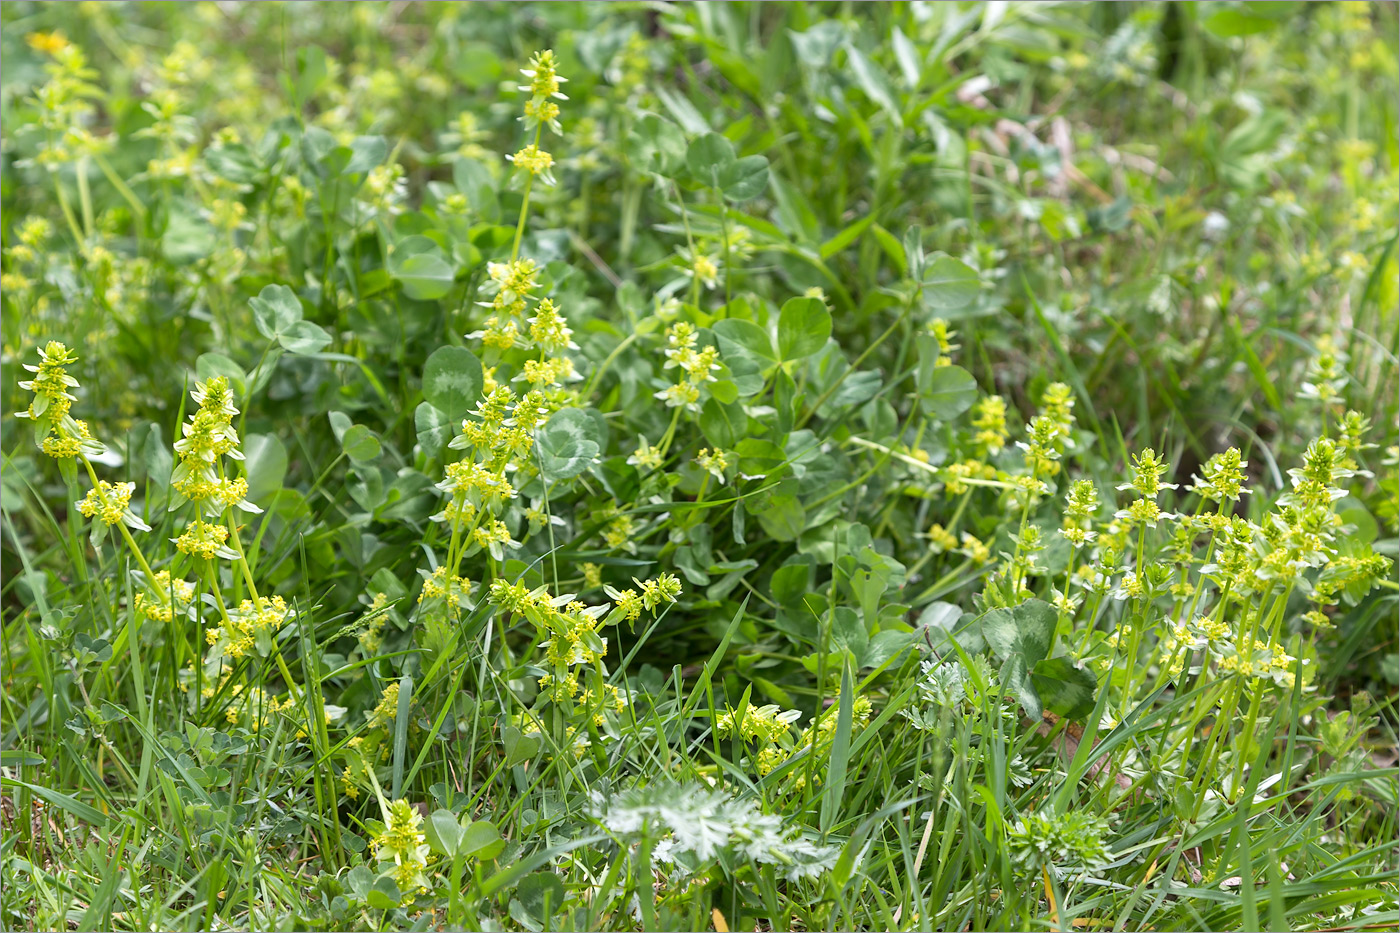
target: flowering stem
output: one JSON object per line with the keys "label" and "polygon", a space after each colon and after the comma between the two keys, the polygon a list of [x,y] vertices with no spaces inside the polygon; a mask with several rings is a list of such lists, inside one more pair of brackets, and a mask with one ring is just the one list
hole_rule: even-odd
{"label": "flowering stem", "polygon": [[[155,576],[141,550],[131,535],[124,522],[119,521],[116,526],[140,566],[149,586],[155,586]],[[95,489],[105,505],[106,499],[94,469],[87,457],[79,455],[81,460]]]}
{"label": "flowering stem", "polygon": [[[522,200],[521,208],[513,243],[511,258],[512,264],[518,258],[520,248],[527,219],[534,174],[532,172],[527,175]],[[542,125],[537,125],[535,133],[533,145],[538,147],[542,131]]]}
{"label": "flowering stem", "polygon": [[240,536],[230,507],[227,511],[226,519],[230,534],[229,535],[234,551],[238,554],[237,562],[252,597],[255,601],[259,598],[251,569],[242,546]]}

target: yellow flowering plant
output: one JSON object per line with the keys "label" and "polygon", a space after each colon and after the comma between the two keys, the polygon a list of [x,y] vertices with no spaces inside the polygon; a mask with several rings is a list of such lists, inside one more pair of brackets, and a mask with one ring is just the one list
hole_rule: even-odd
{"label": "yellow flowering plant", "polygon": [[[1023,5],[388,4],[346,5],[5,5],[5,221],[0,223],[5,707],[1,913],[9,926],[169,929],[920,929],[1369,927],[1395,915],[1389,737],[1395,723],[1396,343],[1394,113],[1394,9],[1381,4],[1038,7]],[[113,843],[95,863],[83,846],[95,832]]]}

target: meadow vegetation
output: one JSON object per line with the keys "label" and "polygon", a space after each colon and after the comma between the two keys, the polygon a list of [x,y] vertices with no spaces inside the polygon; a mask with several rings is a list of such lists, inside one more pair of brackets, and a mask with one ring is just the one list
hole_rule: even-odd
{"label": "meadow vegetation", "polygon": [[0,9],[3,247],[0,923],[5,929],[1394,930],[1397,912],[1397,209],[1397,6],[1387,3],[77,3],[10,2]]}

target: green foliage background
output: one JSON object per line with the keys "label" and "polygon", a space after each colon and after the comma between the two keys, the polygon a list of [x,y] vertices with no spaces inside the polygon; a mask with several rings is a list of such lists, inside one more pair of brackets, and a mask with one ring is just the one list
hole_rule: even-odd
{"label": "green foliage background", "polygon": [[[1267,527],[1314,436],[1343,437],[1344,410],[1370,419],[1356,474],[1338,485],[1335,560],[1397,554],[1397,18],[1392,3],[8,4],[0,9],[3,237],[3,811],[3,924],[8,928],[753,928],[1382,928],[1395,925],[1397,594],[1391,565],[1311,622],[1307,588],[1267,589],[1239,612],[1296,662],[1297,681],[1217,677],[1174,673],[1181,593],[1057,602],[1077,568],[1146,575],[1151,564],[1204,582],[1216,539],[1128,534],[1120,567],[1060,537],[1070,480],[1090,479],[1101,501],[1091,523],[1107,537],[1143,447],[1157,451],[1181,491],[1162,508],[1199,513],[1191,482],[1225,448],[1242,450],[1252,495],[1223,509]],[[556,391],[502,517],[519,548],[466,555],[471,598],[422,609],[420,594],[457,539],[434,520],[451,441],[490,385],[523,373],[523,355],[485,346],[492,264],[519,253],[572,327],[575,380]],[[168,480],[196,381],[229,379],[254,514],[243,529],[247,577],[297,613],[229,683],[201,700],[203,632],[218,622],[201,566],[165,543],[182,532]],[[167,628],[138,620],[131,558],[113,534],[97,549],[75,504],[89,485],[38,450],[18,381],[49,339],[77,353],[74,411],[106,445],[101,475],[133,482],[152,566],[195,581],[194,609]],[[549,703],[545,621],[486,597],[493,579],[604,602],[664,573],[685,585],[674,606],[608,630],[590,701]],[[504,157],[528,143],[519,70],[549,47],[564,78],[560,135],[543,134],[557,184],[523,180]],[[421,806],[431,860],[421,893],[390,882],[373,849],[396,797]],[[1017,496],[1032,420],[1061,385],[1074,407],[1045,496]],[[690,323],[721,361],[692,410],[664,404],[678,370],[662,366],[676,322]],[[712,790],[719,853],[652,863],[655,846],[676,844]],[[61,101],[45,96],[68,43],[82,51]],[[1006,444],[987,445],[989,395],[1005,400]],[[625,711],[595,709],[606,679],[630,698]],[[226,561],[214,575],[238,599],[245,581]],[[1330,364],[1335,398],[1311,391]]]}

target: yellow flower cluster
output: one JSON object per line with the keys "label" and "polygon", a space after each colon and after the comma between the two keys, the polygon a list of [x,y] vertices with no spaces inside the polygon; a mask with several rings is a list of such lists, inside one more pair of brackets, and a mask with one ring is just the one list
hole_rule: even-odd
{"label": "yellow flower cluster", "polygon": [[198,518],[187,524],[180,537],[172,539],[180,552],[208,559],[219,557],[232,560],[237,557],[236,553],[225,546],[228,535],[228,528],[221,524],[209,523]]}
{"label": "yellow flower cluster", "polygon": [[430,885],[425,873],[431,849],[422,828],[423,816],[404,799],[397,799],[390,804],[386,813],[384,826],[370,841],[370,847],[376,858],[381,871],[391,877],[404,896],[413,893],[427,893]]}
{"label": "yellow flower cluster", "polygon": [[[715,734],[722,739],[736,738],[745,743],[756,743],[758,747],[749,761],[760,775],[768,775],[799,749],[810,748],[818,761],[828,752],[835,733],[838,718],[834,708],[819,715],[794,743],[791,729],[801,714],[796,710],[783,710],[777,705],[747,708],[741,721],[736,710],[727,706],[714,723]],[[857,732],[869,722],[873,709],[870,699],[859,695],[852,702],[852,726]],[[798,776],[790,787],[799,791],[805,784],[805,777]]]}
{"label": "yellow flower cluster", "polygon": [[385,686],[376,705],[367,717],[365,726],[367,730],[390,728],[396,719],[400,693],[400,683],[396,681]]}
{"label": "yellow flower cluster", "polygon": [[[291,709],[295,702],[291,696],[279,699],[261,686],[255,685],[234,684],[229,689],[232,701],[225,711],[225,719],[231,725],[240,725],[252,732],[258,732],[272,722],[273,716]],[[215,692],[205,688],[211,697]]]}
{"label": "yellow flower cluster", "polygon": [[232,391],[226,377],[216,376],[198,383],[190,395],[200,406],[182,428],[183,437],[173,445],[180,461],[172,473],[171,484],[180,496],[196,505],[200,516],[215,517],[234,507],[246,512],[261,512],[259,508],[247,500],[248,484],[245,478],[227,478],[221,457],[226,456],[234,460],[243,460],[238,435],[231,422],[238,410],[233,404]]}
{"label": "yellow flower cluster", "polygon": [[741,720],[738,711],[730,707],[715,720],[714,732],[721,739],[739,738],[746,742],[757,742],[765,746],[777,744],[782,738],[790,736],[791,725],[802,715],[799,710],[782,710],[778,705],[767,705],[760,707],[751,707],[746,709]]}
{"label": "yellow flower cluster", "polygon": [[[96,486],[89,490],[85,498],[76,504],[78,511],[88,518],[96,517],[102,524],[103,528],[122,523],[135,530],[149,531],[150,527],[130,510],[129,503],[135,487],[135,483],[110,483],[104,480],[99,480]],[[94,532],[100,532],[101,528],[95,528]]]}
{"label": "yellow flower cluster", "polygon": [[553,155],[538,146],[544,126],[557,134],[563,132],[558,120],[560,109],[555,101],[568,99],[560,91],[560,85],[568,80],[558,76],[554,54],[550,49],[535,53],[526,69],[520,71],[531,83],[519,86],[519,90],[531,93],[531,97],[524,106],[522,119],[528,130],[534,130],[534,141],[507,158],[519,170],[526,172],[532,180],[538,178],[545,184],[555,184],[551,170],[554,163]]}
{"label": "yellow flower cluster", "polygon": [[209,628],[205,633],[208,644],[216,649],[211,655],[211,659],[226,656],[240,659],[255,650],[261,657],[270,654],[272,647],[271,639],[295,613],[280,596],[261,597],[243,600],[236,609],[228,609],[225,626]]}
{"label": "yellow flower cluster", "polygon": [[682,590],[680,580],[667,572],[645,581],[633,580],[637,588],[620,591],[606,585],[605,592],[615,603],[610,612],[608,602],[590,607],[570,594],[552,596],[544,585],[531,590],[523,583],[497,579],[490,586],[488,599],[501,611],[523,616],[549,638],[541,644],[554,671],[540,686],[549,688],[553,699],[562,700],[575,696],[578,688],[575,678],[563,676],[569,667],[597,664],[607,651],[607,639],[599,634],[603,625],[622,621],[635,622],[644,610],[654,614],[678,598]]}
{"label": "yellow flower cluster", "polygon": [[971,486],[966,480],[993,481],[997,476],[996,468],[980,460],[970,459],[946,465],[942,470],[945,483],[945,491],[948,496],[956,496],[967,493]]}
{"label": "yellow flower cluster", "polygon": [[982,456],[996,455],[1004,446],[1008,438],[1008,431],[1006,425],[1006,402],[1000,395],[992,395],[983,398],[975,406],[972,424],[978,430],[973,440]]}
{"label": "yellow flower cluster", "polygon": [[961,347],[951,341],[957,335],[949,329],[948,322],[941,318],[934,318],[929,324],[928,328],[930,335],[934,337],[939,349],[939,355],[934,366],[942,367],[952,365],[952,353]]}
{"label": "yellow flower cluster", "polygon": [[466,577],[449,575],[446,565],[439,565],[426,577],[418,598],[418,603],[433,600],[444,600],[464,608],[468,606],[468,598],[473,584]]}
{"label": "yellow flower cluster", "polygon": [[696,465],[714,477],[721,483],[725,482],[725,472],[730,465],[727,454],[719,449],[703,448],[697,452],[695,459]]}
{"label": "yellow flower cluster", "polygon": [[694,326],[683,320],[672,325],[666,332],[668,346],[664,352],[666,358],[665,369],[676,368],[680,369],[680,380],[675,384],[655,393],[654,397],[663,400],[668,407],[679,407],[698,412],[702,388],[706,383],[717,381],[713,373],[721,368],[718,349],[712,345],[697,350],[698,334]]}
{"label": "yellow flower cluster", "polygon": [[156,573],[148,588],[136,594],[134,602],[134,610],[144,618],[167,623],[172,621],[177,611],[184,613],[193,598],[194,586],[183,579],[173,579],[168,571],[161,571]]}
{"label": "yellow flower cluster", "polygon": [[72,418],[70,412],[74,397],[68,390],[79,386],[79,381],[67,372],[67,368],[77,361],[77,356],[59,341],[51,341],[40,349],[39,365],[24,364],[24,368],[35,375],[33,379],[19,382],[19,387],[34,393],[35,397],[25,411],[16,413],[18,417],[31,419],[35,422],[36,440],[45,454],[57,460],[68,460],[77,457],[89,458],[103,454],[104,446],[93,438],[86,423]]}

